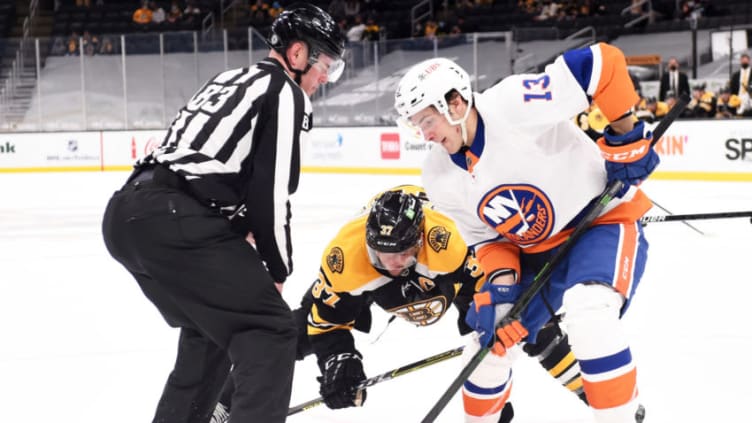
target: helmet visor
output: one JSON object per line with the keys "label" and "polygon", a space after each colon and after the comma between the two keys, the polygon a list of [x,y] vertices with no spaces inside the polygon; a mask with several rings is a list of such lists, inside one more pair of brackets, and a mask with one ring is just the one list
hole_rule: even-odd
{"label": "helmet visor", "polygon": [[344,72],[345,64],[344,60],[340,59],[333,59],[329,56],[323,53],[311,58],[311,66],[317,68],[321,73],[325,73],[327,76],[327,81],[331,83],[337,82],[343,73]]}

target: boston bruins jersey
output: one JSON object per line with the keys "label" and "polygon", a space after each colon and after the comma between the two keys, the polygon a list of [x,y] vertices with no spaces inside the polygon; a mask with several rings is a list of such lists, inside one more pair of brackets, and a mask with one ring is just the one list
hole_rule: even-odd
{"label": "boston bruins jersey", "polygon": [[350,331],[364,311],[374,302],[388,312],[419,326],[431,325],[442,317],[454,301],[463,316],[476,289],[483,281],[483,273],[478,263],[459,234],[453,222],[424,202],[423,209],[425,218],[422,242],[415,265],[395,278],[374,267],[370,260],[365,239],[368,214],[361,215],[345,225],[325,249],[318,278],[314,283],[310,292],[313,302],[308,319],[308,333],[317,356],[324,358],[333,353],[354,349],[353,340]]}

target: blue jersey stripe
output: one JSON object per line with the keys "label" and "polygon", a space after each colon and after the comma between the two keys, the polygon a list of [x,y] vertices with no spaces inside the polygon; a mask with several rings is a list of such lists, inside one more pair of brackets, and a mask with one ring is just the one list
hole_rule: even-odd
{"label": "blue jersey stripe", "polygon": [[592,75],[593,59],[593,55],[591,49],[588,47],[585,48],[567,51],[563,55],[565,62],[583,90],[583,91],[587,92]]}
{"label": "blue jersey stripe", "polygon": [[631,351],[627,348],[615,354],[609,356],[587,360],[580,360],[580,367],[583,373],[592,375],[604,373],[627,365],[632,362]]}
{"label": "blue jersey stripe", "polygon": [[486,395],[492,395],[501,393],[506,387],[506,383],[500,386],[496,387],[488,388],[484,388],[474,384],[469,381],[465,381],[464,386],[467,391],[477,394]]}

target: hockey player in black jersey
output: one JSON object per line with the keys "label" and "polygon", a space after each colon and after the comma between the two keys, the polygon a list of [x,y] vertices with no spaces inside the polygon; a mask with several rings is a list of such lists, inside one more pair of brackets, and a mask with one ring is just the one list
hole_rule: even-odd
{"label": "hockey player in black jersey", "polygon": [[[236,387],[233,398],[233,422],[285,422],[291,393],[297,332],[289,307],[281,296],[282,284],[293,270],[289,196],[297,190],[300,174],[300,149],[313,125],[311,98],[320,85],[336,80],[343,70],[344,37],[336,23],[326,12],[309,4],[289,5],[272,24],[269,56],[252,66],[224,71],[207,82],[177,114],[159,148],[141,160],[125,185],[111,197],[103,219],[103,235],[108,252],[134,276],[145,295],[156,306],[170,327],[181,328],[176,363],[166,383],[154,417],[157,423],[206,423],[211,417],[218,397],[232,367],[231,379]],[[255,237],[256,249],[245,241],[251,232]]]}
{"label": "hockey player in black jersey", "polygon": [[[298,332],[297,358],[301,360],[312,352],[316,355],[321,372],[320,393],[328,407],[335,409],[363,405],[367,393],[354,388],[367,377],[363,371],[361,354],[356,348],[351,330],[369,331],[371,324],[370,306],[374,304],[391,314],[419,326],[431,325],[443,317],[452,303],[459,310],[458,329],[463,335],[472,331],[463,321],[472,296],[485,280],[485,275],[450,219],[433,208],[420,187],[406,185],[393,188],[377,195],[364,209],[364,213],[344,225],[324,250],[318,277],[301,300],[301,307],[294,311]],[[565,335],[553,321],[542,331],[537,344],[525,345],[524,349],[529,355],[538,359],[543,367],[562,384],[584,400],[578,363],[573,358]],[[225,387],[211,423],[223,423],[228,413],[233,388],[230,381]],[[512,405],[507,403],[499,422],[510,422],[513,414]]]}

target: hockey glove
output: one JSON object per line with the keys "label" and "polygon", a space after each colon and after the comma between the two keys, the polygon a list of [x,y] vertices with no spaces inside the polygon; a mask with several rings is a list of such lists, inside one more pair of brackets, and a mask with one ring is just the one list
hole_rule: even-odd
{"label": "hockey glove", "polygon": [[492,284],[486,281],[478,293],[474,295],[465,319],[466,323],[477,332],[480,336],[479,340],[481,345],[490,347],[493,340],[493,336],[496,326],[507,314],[519,297],[521,288],[519,284],[511,285],[504,285]]}
{"label": "hockey glove", "polygon": [[608,183],[618,180],[622,181],[625,186],[618,196],[623,195],[628,189],[630,185],[638,185],[648,177],[660,162],[659,157],[651,146],[652,132],[646,130],[644,122],[640,121],[636,123],[631,131],[621,135],[615,134],[609,125],[605,129],[603,135],[597,142],[605,161]]}
{"label": "hockey glove", "polygon": [[320,382],[320,393],[323,398],[324,403],[331,409],[337,409],[355,406],[361,406],[365,401],[366,397],[366,393],[365,389],[360,390],[356,387],[366,379],[362,366],[361,355],[356,351],[351,352],[345,352],[329,356],[324,363],[323,376],[316,379]]}

